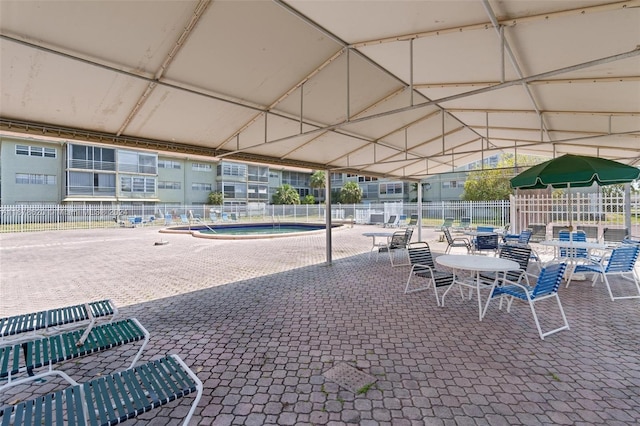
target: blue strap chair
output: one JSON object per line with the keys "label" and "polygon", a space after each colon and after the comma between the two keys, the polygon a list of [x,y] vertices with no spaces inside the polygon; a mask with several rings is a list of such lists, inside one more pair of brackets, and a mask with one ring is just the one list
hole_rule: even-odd
{"label": "blue strap chair", "polygon": [[[541,339],[543,339],[547,336],[562,330],[569,329],[569,325],[558,295],[558,290],[567,266],[566,263],[556,263],[545,266],[539,276],[534,287],[522,282],[522,278],[517,282],[505,280],[502,286],[494,286],[483,311],[483,318],[492,299],[500,298],[505,297],[509,298],[507,305],[507,312],[510,312],[512,302],[516,299],[524,301],[528,303],[534,318],[535,323]],[[554,298],[557,302],[558,307],[563,321],[563,325],[555,329],[545,332],[542,331],[539,319],[534,305],[538,302],[550,298]]]}
{"label": "blue strap chair", "polygon": [[[583,260],[588,259],[589,255],[587,249],[583,248],[560,248],[560,259],[569,258],[574,261],[582,259]],[[570,233],[569,231],[563,230],[559,232],[559,241],[565,241],[586,242],[586,233],[582,231],[578,231],[574,233]]]}
{"label": "blue strap chair", "polygon": [[[598,277],[601,277],[605,283],[611,300],[640,298],[640,279],[634,268],[640,253],[640,245],[634,244],[622,244],[614,249],[609,257],[600,263],[593,262],[586,264],[581,264],[577,265],[570,275],[567,281],[567,286],[569,285],[574,273],[595,273],[592,286],[596,283]],[[638,293],[637,295],[617,296],[614,297],[608,277],[611,275],[618,275],[622,278],[632,280]]]}
{"label": "blue strap chair", "polygon": [[491,251],[494,255],[498,253],[499,248],[499,244],[498,235],[495,233],[488,234],[480,234],[476,236],[474,244],[474,251],[478,252],[483,251]]}

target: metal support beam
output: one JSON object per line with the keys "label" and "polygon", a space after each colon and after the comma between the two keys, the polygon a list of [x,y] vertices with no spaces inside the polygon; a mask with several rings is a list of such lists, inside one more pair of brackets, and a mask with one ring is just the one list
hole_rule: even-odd
{"label": "metal support beam", "polygon": [[325,172],[325,204],[326,208],[325,212],[326,240],[326,264],[331,266],[332,262],[332,223],[331,212],[332,208],[331,199],[331,172],[327,169]]}

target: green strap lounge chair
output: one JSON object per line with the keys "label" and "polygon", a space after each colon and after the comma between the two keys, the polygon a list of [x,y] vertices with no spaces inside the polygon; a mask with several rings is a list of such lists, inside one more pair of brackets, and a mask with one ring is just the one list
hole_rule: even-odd
{"label": "green strap lounge chair", "polygon": [[163,358],[129,369],[100,377],[82,384],[78,384],[36,398],[0,408],[0,425],[12,424],[16,426],[37,425],[43,424],[53,426],[80,425],[84,426],[113,425],[120,423],[192,393],[197,392],[190,409],[186,416],[183,424],[187,426],[202,395],[203,387],[202,383],[186,364],[176,355],[169,355]]}
{"label": "green strap lounge chair", "polygon": [[[149,332],[134,318],[95,326],[87,334],[84,329],[79,329],[60,334],[42,337],[32,340],[7,346],[0,347],[0,383],[5,380],[8,382],[0,385],[0,390],[49,375],[59,375],[72,384],[77,383],[63,372],[54,369],[55,364],[79,357],[103,351],[129,343],[144,341],[129,367],[133,367],[140,357],[149,339]],[[38,374],[33,374],[33,370],[42,367],[48,367],[48,369]],[[29,375],[23,377],[26,371]]]}

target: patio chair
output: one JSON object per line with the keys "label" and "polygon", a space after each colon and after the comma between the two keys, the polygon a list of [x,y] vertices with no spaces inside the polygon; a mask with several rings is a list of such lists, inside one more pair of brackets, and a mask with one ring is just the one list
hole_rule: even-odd
{"label": "patio chair", "polygon": [[481,232],[489,233],[493,233],[495,230],[496,229],[492,226],[477,226],[476,231],[476,232],[483,233]]}
{"label": "patio chair", "polygon": [[[558,295],[558,290],[566,268],[566,263],[556,263],[545,266],[539,275],[535,286],[531,286],[522,282],[522,280],[515,282],[505,280],[502,286],[494,286],[490,296],[488,299],[483,312],[483,318],[486,314],[487,308],[492,300],[499,298],[501,299],[500,308],[502,307],[502,298],[505,297],[509,299],[507,303],[507,312],[510,312],[511,306],[515,299],[527,302],[531,310],[540,338],[544,340],[546,336],[553,334],[562,330],[569,329],[569,325]],[[540,323],[538,315],[535,308],[536,303],[553,297],[556,300],[563,323],[563,325],[550,331],[543,332]]]}
{"label": "patio chair", "polygon": [[605,227],[603,231],[603,241],[606,243],[621,243],[629,234],[628,228],[611,228]]}
{"label": "patio chair", "polygon": [[101,300],[88,303],[69,306],[8,317],[0,318],[0,345],[7,341],[11,341],[31,338],[35,335],[56,333],[69,328],[80,327],[87,323],[91,326],[99,319],[108,319],[112,321],[118,314],[118,309],[111,300]]}
{"label": "patio chair", "polygon": [[598,239],[598,227],[596,226],[582,225],[577,225],[576,229],[585,233],[586,237],[588,240],[597,241]]}
{"label": "patio chair", "polygon": [[[149,340],[149,332],[133,317],[132,319],[103,324],[86,330],[80,329],[50,336],[42,337],[0,348],[0,379],[6,379],[7,383],[0,386],[0,390],[51,375],[59,375],[70,383],[76,384],[65,372],[54,370],[54,365],[66,361],[79,357],[108,350],[108,349],[143,340],[143,342],[131,363],[129,369],[136,364]],[[33,370],[42,367],[49,367],[46,371],[33,375]],[[25,372],[30,374],[25,377],[15,379],[16,375]]]}
{"label": "patio chair", "polygon": [[[528,283],[528,276],[535,276],[528,272],[529,263],[532,258],[532,249],[529,245],[515,244],[508,244],[501,247],[499,251],[498,257],[505,259],[512,260],[518,263],[521,268],[517,271],[507,271],[504,277],[507,280],[517,282],[523,278]],[[481,273],[480,277],[488,283],[490,284],[497,278],[499,278],[503,275],[492,273]]]}
{"label": "patio chair", "polygon": [[418,222],[418,216],[417,214],[413,214],[411,215],[410,216],[409,221],[407,225],[408,226],[417,226]]}
{"label": "patio chair", "polygon": [[383,227],[397,227],[398,223],[398,220],[397,215],[390,215],[387,221],[383,225]]}
{"label": "patio chair", "polygon": [[182,214],[180,215],[181,223],[184,224],[190,224],[190,222],[186,214]]}
{"label": "patio chair", "polygon": [[173,220],[173,216],[170,214],[166,214],[164,215],[165,221],[165,226],[169,226],[174,224]]}
{"label": "patio chair", "polygon": [[[565,248],[561,247],[559,250],[559,260],[570,260],[572,263],[589,261],[589,251],[585,248]],[[572,233],[567,230],[561,230],[558,235],[560,241],[565,241],[586,242],[586,233],[579,231]]]}
{"label": "patio chair", "polygon": [[552,226],[552,239],[558,239],[560,238],[559,235],[561,231],[569,232],[569,228],[567,226],[563,225],[559,226],[556,225]]}
{"label": "patio chair", "polygon": [[[410,243],[408,247],[408,252],[411,268],[404,293],[406,294],[429,289],[431,287],[433,287],[435,295],[437,306],[441,306],[437,288],[449,286],[453,283],[454,275],[449,272],[437,271],[433,259],[428,243],[420,241],[418,242]],[[427,280],[426,285],[418,288],[411,288],[411,281],[414,276],[420,277]]]}
{"label": "patio chair", "polygon": [[460,229],[465,230],[469,230],[471,226],[471,218],[469,217],[461,217],[459,224],[457,228]]}
{"label": "patio chair", "polygon": [[12,423],[16,426],[43,424],[52,425],[114,425],[166,404],[196,391],[196,395],[184,420],[183,426],[188,425],[202,396],[203,384],[178,355],[168,355],[162,358],[133,368],[96,378],[88,382],[73,385],[30,400],[15,402],[11,405],[0,408],[0,424],[7,425]]}
{"label": "patio chair", "polygon": [[531,229],[532,233],[530,239],[531,242],[538,242],[546,240],[546,225],[544,224],[530,224],[529,227]]}
{"label": "patio chair", "polygon": [[[600,276],[605,283],[611,300],[640,298],[640,278],[635,270],[635,264],[640,253],[640,245],[634,244],[622,244],[614,249],[608,258],[599,263],[593,262],[586,264],[578,264],[569,276],[566,286],[568,287],[575,273],[591,273],[595,274],[592,282],[592,287]],[[617,275],[633,282],[639,295],[618,296],[614,296],[611,287],[608,276]]]}
{"label": "patio chair", "polygon": [[505,244],[513,243],[520,244],[529,244],[532,235],[532,231],[530,229],[526,229],[517,234],[507,234],[503,236],[503,240]]}
{"label": "patio chair", "polygon": [[142,221],[142,226],[151,225],[155,222],[155,218],[156,219],[154,215],[150,215],[148,219],[145,220],[144,218]]}
{"label": "patio chair", "polygon": [[453,225],[454,218],[448,217],[444,219],[444,221],[441,226],[441,229],[447,228],[451,228]]}
{"label": "patio chair", "polygon": [[407,249],[412,237],[413,232],[413,228],[408,228],[403,231],[398,231],[394,232],[387,246],[379,248],[379,252],[388,252],[389,254],[390,260],[392,267],[409,265],[411,263],[394,264],[394,253],[397,251],[407,252]]}
{"label": "patio chair", "polygon": [[459,237],[453,238],[448,227],[442,227],[442,231],[444,234],[448,244],[444,254],[448,254],[452,248],[459,247],[464,247],[468,254],[472,249],[471,243],[468,238],[463,237]]}
{"label": "patio chair", "polygon": [[141,224],[142,227],[143,221],[141,216],[137,216],[135,217],[129,217],[128,219],[132,228],[134,228]]}
{"label": "patio chair", "polygon": [[473,247],[472,247],[474,252],[481,252],[485,251],[492,252],[495,256],[499,249],[499,243],[498,236],[495,232],[490,234],[480,234],[475,237],[475,241]]}

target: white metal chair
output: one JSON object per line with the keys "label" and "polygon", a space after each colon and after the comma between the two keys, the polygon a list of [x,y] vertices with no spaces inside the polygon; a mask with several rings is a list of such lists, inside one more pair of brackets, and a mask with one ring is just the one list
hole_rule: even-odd
{"label": "white metal chair", "polygon": [[442,227],[442,231],[444,234],[448,244],[444,254],[448,254],[452,248],[459,247],[464,247],[467,251],[468,254],[472,249],[470,241],[466,238],[460,237],[453,238],[448,227]]}
{"label": "white metal chair", "polygon": [[[576,266],[570,275],[567,281],[567,287],[575,273],[595,273],[592,283],[592,287],[596,282],[598,277],[602,277],[612,301],[620,299],[625,299],[640,298],[640,278],[635,270],[635,265],[640,253],[640,245],[634,244],[622,244],[614,249],[609,257],[598,263],[594,262],[586,264],[580,264]],[[617,275],[624,279],[632,280],[638,293],[637,295],[618,296],[614,296],[611,287],[608,276]]]}
{"label": "white metal chair", "polygon": [[[434,291],[437,305],[440,306],[440,301],[437,288],[449,286],[453,283],[454,275],[449,272],[437,271],[433,259],[428,243],[421,241],[418,242],[410,243],[408,247],[408,252],[411,268],[404,293],[406,294],[428,289],[432,286]],[[411,288],[411,283],[414,276],[423,278],[427,280],[426,286]]]}
{"label": "white metal chair", "polygon": [[397,227],[398,225],[398,220],[397,215],[390,215],[387,221],[383,225],[383,227]]}
{"label": "white metal chair", "polygon": [[413,228],[408,228],[403,231],[398,231],[394,232],[389,242],[385,247],[379,248],[379,252],[385,252],[385,251],[389,253],[390,260],[392,267],[399,266],[405,266],[411,263],[394,264],[394,253],[397,251],[402,251],[407,253],[408,246],[411,240],[413,232]]}
{"label": "white metal chair", "polygon": [[[509,298],[507,305],[507,312],[510,312],[511,305],[514,299],[518,299],[528,303],[534,318],[535,323],[541,339],[543,339],[547,336],[562,330],[569,329],[569,325],[558,295],[558,290],[566,268],[566,263],[556,263],[545,266],[541,272],[534,287],[524,283],[521,278],[516,282],[505,280],[502,286],[495,286],[485,306],[482,317],[484,316],[490,303],[493,299],[505,297]],[[563,321],[563,325],[547,332],[543,332],[540,323],[538,315],[535,309],[535,303],[550,298],[555,298]]]}

